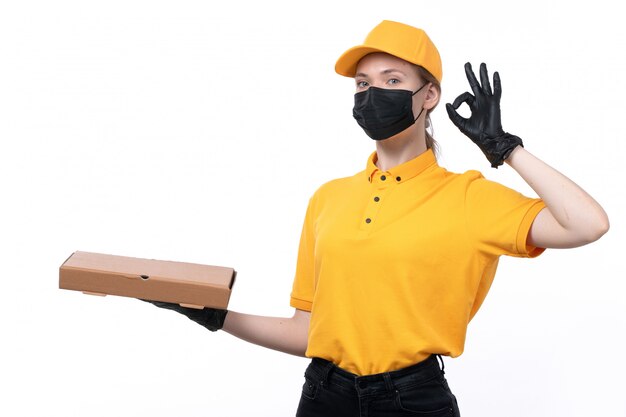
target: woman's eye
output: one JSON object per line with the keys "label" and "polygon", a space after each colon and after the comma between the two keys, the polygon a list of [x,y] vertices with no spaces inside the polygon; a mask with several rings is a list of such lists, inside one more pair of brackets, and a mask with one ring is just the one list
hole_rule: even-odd
{"label": "woman's eye", "polygon": [[368,85],[366,81],[358,81],[356,84],[358,89],[359,88],[363,88],[368,86],[366,85]]}
{"label": "woman's eye", "polygon": [[394,85],[392,84],[397,84],[401,82],[397,79],[390,79],[388,82],[388,83]]}

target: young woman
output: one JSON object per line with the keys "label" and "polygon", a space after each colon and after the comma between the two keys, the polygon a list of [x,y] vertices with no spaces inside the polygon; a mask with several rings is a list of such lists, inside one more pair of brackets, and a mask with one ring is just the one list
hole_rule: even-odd
{"label": "young woman", "polygon": [[[437,165],[434,140],[427,131],[429,114],[440,101],[441,63],[438,51],[424,31],[398,22],[384,21],[372,30],[363,44],[347,50],[336,63],[336,73],[355,79],[356,89],[353,117],[376,144],[363,172],[323,184],[311,197],[303,226],[291,303],[295,310],[292,318],[271,318],[213,309],[193,310],[166,303],[154,303],[180,312],[213,331],[223,328],[227,332],[255,344],[312,359],[306,374],[297,416],[460,416],[458,404],[446,381],[441,355],[456,357],[462,354],[467,326],[486,297],[501,255],[536,257],[547,248],[566,248],[584,245],[600,238],[609,228],[607,215],[597,202],[572,181],[525,150],[521,139],[504,131],[501,126],[499,105],[501,89],[498,73],[494,73],[492,89],[485,64],[480,65],[480,83],[468,63],[464,69],[473,93],[465,92],[446,107],[451,121],[483,151],[493,168],[508,163],[533,189],[540,198],[530,198],[485,178],[477,171],[454,174]],[[455,110],[464,102],[472,109],[470,118],[462,118]]]}

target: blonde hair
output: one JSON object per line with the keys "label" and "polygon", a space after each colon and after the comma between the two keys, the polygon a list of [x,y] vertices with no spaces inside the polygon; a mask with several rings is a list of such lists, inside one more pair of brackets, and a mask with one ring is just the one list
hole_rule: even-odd
{"label": "blonde hair", "polygon": [[[427,149],[432,149],[436,156],[439,152],[439,145],[433,136],[433,132],[432,123],[430,117],[430,113],[437,107],[438,103],[432,108],[427,111],[425,121],[425,138]],[[416,69],[418,76],[422,78],[426,82],[432,83],[434,87],[438,90],[440,97],[441,95],[441,87],[439,82],[431,73],[421,66],[414,64],[413,65]]]}

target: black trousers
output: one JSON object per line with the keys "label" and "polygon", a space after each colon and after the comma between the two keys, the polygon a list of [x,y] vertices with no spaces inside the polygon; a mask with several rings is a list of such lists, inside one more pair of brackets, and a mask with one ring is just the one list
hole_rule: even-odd
{"label": "black trousers", "polygon": [[[331,362],[314,357],[305,372],[305,381],[296,417],[389,417],[412,416],[435,417],[461,417],[456,398],[452,393],[444,376],[444,365],[440,355],[432,355],[425,360],[409,367],[394,371],[371,375],[357,376],[338,367]],[[441,370],[437,358],[442,362]]]}

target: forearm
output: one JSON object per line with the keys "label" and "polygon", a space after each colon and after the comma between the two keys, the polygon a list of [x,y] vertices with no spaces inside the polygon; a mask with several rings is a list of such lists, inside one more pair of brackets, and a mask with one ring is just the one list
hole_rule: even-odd
{"label": "forearm", "polygon": [[272,349],[298,356],[304,356],[307,347],[308,335],[308,322],[307,318],[297,314],[292,318],[270,317],[252,315],[229,311],[222,330],[248,342]]}
{"label": "forearm", "polygon": [[518,146],[506,161],[529,185],[545,203],[550,213],[564,232],[569,234],[573,246],[590,242],[596,240],[608,230],[609,224],[607,215],[601,206],[586,192],[570,179],[536,157],[522,147]]}

